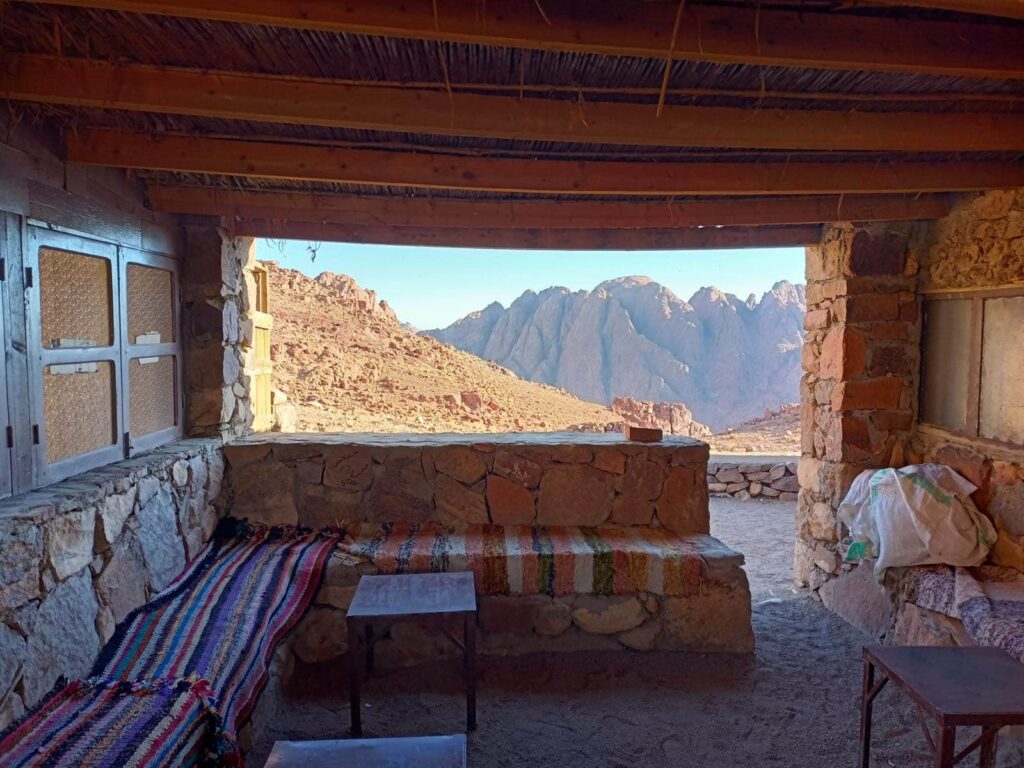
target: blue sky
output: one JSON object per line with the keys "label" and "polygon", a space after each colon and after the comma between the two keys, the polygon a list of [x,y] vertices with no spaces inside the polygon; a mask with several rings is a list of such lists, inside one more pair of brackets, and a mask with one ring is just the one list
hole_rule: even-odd
{"label": "blue sky", "polygon": [[336,243],[322,243],[312,263],[306,241],[259,241],[256,255],[313,276],[325,271],[349,274],[363,287],[374,290],[394,308],[400,319],[422,329],[442,327],[497,300],[506,307],[527,289],[540,290],[554,285],[589,290],[605,280],[628,275],[646,275],[663,284],[686,300],[702,286],[711,285],[744,298],[752,292],[759,297],[781,278],[795,283],[804,281],[804,249],[798,248],[686,251],[593,252],[521,251],[365,245]]}

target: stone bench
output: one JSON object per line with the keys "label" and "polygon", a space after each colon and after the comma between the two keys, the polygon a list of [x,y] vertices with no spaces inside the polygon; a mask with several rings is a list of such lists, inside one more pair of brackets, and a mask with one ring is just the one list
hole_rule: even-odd
{"label": "stone bench", "polygon": [[[674,438],[655,444],[630,443],[620,435],[559,433],[531,435],[254,435],[225,446],[227,504],[233,515],[267,523],[342,527],[348,534],[330,562],[314,607],[293,634],[288,645],[295,657],[283,665],[333,660],[345,653],[344,614],[360,576],[367,573],[466,568],[477,571],[480,596],[480,653],[493,654],[612,649],[751,652],[750,596],[741,556],[708,535],[707,446],[692,439]],[[414,626],[397,625],[377,646],[377,661],[381,667],[417,664],[449,652],[447,639]],[[412,530],[433,542],[442,528],[461,544],[442,559],[433,543],[409,541]],[[541,567],[546,558],[552,570],[550,589],[541,589],[522,574]],[[383,531],[397,530],[381,556],[366,544]],[[609,571],[595,580],[595,563]],[[636,576],[642,563],[646,578]]]}

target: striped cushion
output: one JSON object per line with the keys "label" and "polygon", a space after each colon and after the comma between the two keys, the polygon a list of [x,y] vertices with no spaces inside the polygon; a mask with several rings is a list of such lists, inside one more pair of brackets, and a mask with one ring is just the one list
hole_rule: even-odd
{"label": "striped cushion", "polygon": [[199,678],[206,679],[220,704],[220,714],[229,737],[245,721],[266,680],[270,657],[282,638],[302,616],[319,587],[325,563],[337,543],[336,535],[321,533],[289,533],[227,521],[228,535],[222,535],[166,590],[129,616],[105,648],[94,668],[93,677],[114,680],[143,680],[165,678]]}
{"label": "striped cushion", "polygon": [[209,689],[205,681],[153,681],[145,684],[102,681],[77,681],[52,694],[0,742],[0,763],[7,768],[170,768],[197,766],[205,759],[215,719],[208,702]]}
{"label": "striped cushion", "polygon": [[478,594],[546,595],[591,594],[605,595],[647,592],[668,596],[688,596],[700,591],[702,559],[696,547],[685,538],[664,529],[637,527],[607,527],[601,528],[472,526],[462,531],[431,523],[417,524],[390,523],[384,524],[354,524],[347,526],[342,548],[377,565],[381,573],[398,573],[472,570]]}

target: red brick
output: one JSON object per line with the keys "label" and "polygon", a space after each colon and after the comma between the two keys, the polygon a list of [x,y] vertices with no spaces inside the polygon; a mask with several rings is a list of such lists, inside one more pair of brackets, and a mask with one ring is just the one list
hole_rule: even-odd
{"label": "red brick", "polygon": [[899,309],[899,319],[908,322],[916,322],[918,318],[918,305],[916,301],[901,301]]}
{"label": "red brick", "polygon": [[827,379],[846,380],[856,377],[864,371],[866,347],[864,336],[852,329],[839,327],[829,332],[821,346],[819,369],[819,376]]}
{"label": "red brick", "polygon": [[831,421],[829,430],[825,440],[825,458],[832,461],[859,461],[869,458],[874,450],[870,428],[866,418],[850,413],[834,414]]}
{"label": "red brick", "polygon": [[839,382],[833,390],[831,404],[834,411],[873,410],[877,409],[892,410],[898,407],[904,384],[902,378],[892,377]]}
{"label": "red brick", "polygon": [[876,411],[871,414],[871,421],[874,427],[881,432],[904,431],[910,430],[913,422],[913,412],[910,410],[893,410],[891,411]]}
{"label": "red brick", "polygon": [[883,275],[900,275],[903,271],[908,251],[906,238],[900,234],[888,232],[876,233],[861,230],[853,236],[850,248],[850,269],[856,275],[866,276]]}
{"label": "red brick", "polygon": [[867,374],[874,377],[890,375],[912,375],[917,367],[917,359],[910,354],[905,346],[879,346],[872,349],[871,354],[871,363]]}
{"label": "red brick", "polygon": [[896,340],[910,341],[914,332],[914,325],[905,322],[894,321],[890,322],[876,322],[871,324],[867,333],[871,341]]}
{"label": "red brick", "polygon": [[664,432],[660,429],[639,427],[631,425],[626,425],[624,429],[625,437],[628,441],[645,442],[658,442],[662,440]]}
{"label": "red brick", "polygon": [[847,296],[836,301],[837,316],[838,322],[860,322],[897,320],[900,316],[900,309],[898,296],[894,294],[869,294],[858,296]]}

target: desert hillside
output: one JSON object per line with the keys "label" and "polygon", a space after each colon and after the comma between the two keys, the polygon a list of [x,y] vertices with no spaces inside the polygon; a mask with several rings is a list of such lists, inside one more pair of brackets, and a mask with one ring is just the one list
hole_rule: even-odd
{"label": "desert hillside", "polygon": [[525,292],[506,309],[496,302],[443,329],[426,332],[442,341],[511,369],[524,378],[561,387],[589,401],[611,404],[616,397],[630,397],[643,401],[685,403],[696,420],[719,432],[798,398],[805,298],[804,287],[780,281],[759,300],[753,295],[744,300],[713,288],[702,288],[687,302],[662,285],[646,277],[624,277],[602,283],[592,291],[573,291],[561,288]]}
{"label": "desert hillside", "polygon": [[522,380],[505,368],[404,328],[392,310],[371,291],[363,290],[351,277],[324,272],[315,279],[268,262],[274,323],[273,335],[274,383],[297,406],[299,431],[326,431],[423,432],[552,431],[586,423],[594,430],[622,420],[609,409],[580,399],[558,388]]}

